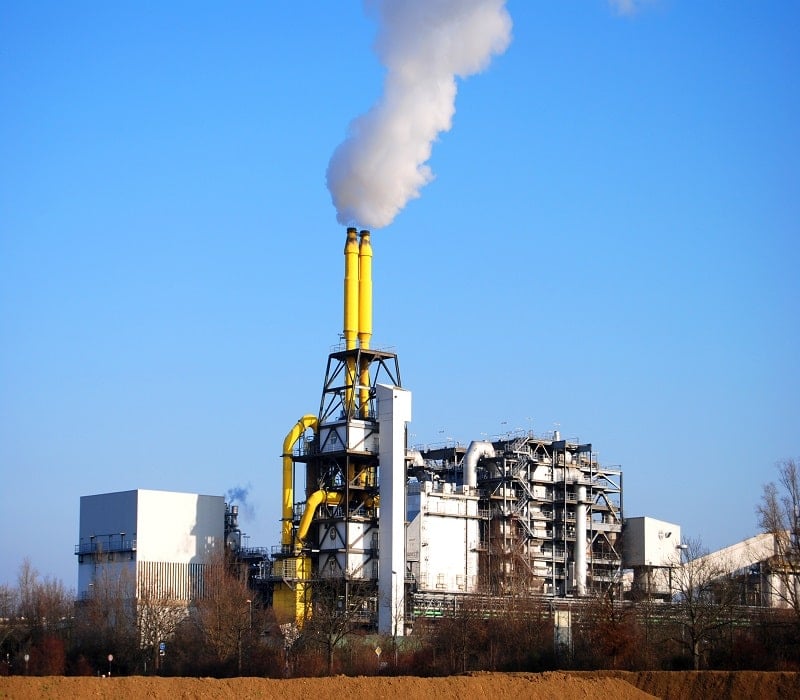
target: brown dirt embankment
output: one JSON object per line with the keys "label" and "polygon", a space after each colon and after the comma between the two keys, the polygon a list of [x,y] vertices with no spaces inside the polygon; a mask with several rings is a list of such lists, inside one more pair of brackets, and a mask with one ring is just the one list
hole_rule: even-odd
{"label": "brown dirt embankment", "polygon": [[763,700],[800,698],[800,674],[795,672],[717,671],[680,672],[654,671],[650,672],[599,672],[613,677],[626,680],[633,685],[664,700],[684,700],[688,698],[711,699],[722,698],[734,700],[753,698]]}
{"label": "brown dirt embankment", "polygon": [[609,697],[618,700],[637,700],[654,697],[668,699],[705,698],[724,699],[757,698],[761,700],[776,698],[800,698],[800,673],[725,672],[583,672],[579,673],[549,672],[540,674],[526,673],[481,673],[443,678],[393,677],[349,677],[282,679],[248,678],[220,679],[199,678],[117,677],[112,678],[76,677],[0,677],[0,698],[18,700],[85,698],[116,700],[120,698],[162,700],[254,700],[264,698],[279,698],[283,700],[308,700],[321,697],[378,697],[382,700],[462,700],[521,700],[525,699],[568,700]]}

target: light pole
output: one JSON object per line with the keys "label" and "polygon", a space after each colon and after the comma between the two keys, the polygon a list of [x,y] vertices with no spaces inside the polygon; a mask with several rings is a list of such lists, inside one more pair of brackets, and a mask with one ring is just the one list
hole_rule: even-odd
{"label": "light pole", "polygon": [[[680,543],[674,547],[678,553],[679,560],[678,563],[678,567],[682,567],[685,562],[686,553],[688,549],[688,545],[684,543]],[[673,570],[675,566],[673,562],[670,562],[669,571],[669,592],[670,602],[673,602]]]}
{"label": "light pole", "polygon": [[113,654],[108,654],[108,657],[107,657],[109,665],[108,676],[111,677],[111,666],[113,659]]}
{"label": "light pole", "polygon": [[249,629],[252,630],[252,600],[247,598],[246,603],[248,604],[249,608]]}

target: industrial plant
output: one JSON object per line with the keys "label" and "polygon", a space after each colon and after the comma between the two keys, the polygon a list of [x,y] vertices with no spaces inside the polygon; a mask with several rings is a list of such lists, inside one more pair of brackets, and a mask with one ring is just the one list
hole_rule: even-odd
{"label": "industrial plant", "polygon": [[[287,432],[282,448],[281,542],[270,547],[245,547],[238,523],[238,508],[221,497],[139,490],[82,497],[79,540],[75,550],[79,563],[79,596],[88,596],[100,572],[127,571],[137,590],[147,580],[187,604],[202,591],[203,567],[222,551],[247,567],[249,584],[273,610],[277,623],[304,626],[320,591],[336,589],[336,606],[358,615],[365,628],[400,637],[411,632],[417,619],[438,616],[469,599],[488,605],[504,596],[538,596],[554,600],[580,598],[624,584],[623,569],[631,570],[626,587],[669,599],[671,591],[670,573],[681,548],[680,526],[650,518],[624,519],[622,470],[600,464],[592,444],[563,438],[557,430],[546,436],[520,431],[491,440],[425,448],[408,445],[408,425],[412,418],[412,392],[402,383],[397,354],[372,347],[372,251],[370,231],[348,228],[344,247],[343,344],[328,355],[318,411],[301,416]],[[627,555],[623,557],[623,525]]]}
{"label": "industrial plant", "polygon": [[370,231],[347,228],[344,252],[343,345],[329,355],[317,413],[302,416],[287,433],[282,450],[282,532],[280,544],[269,548],[244,548],[239,530],[237,508],[218,497],[141,490],[82,497],[79,542],[75,550],[79,558],[79,594],[87,595],[100,562],[127,568],[138,578],[162,574],[160,580],[187,601],[199,590],[202,566],[221,547],[249,565],[251,586],[272,603],[278,621],[302,624],[310,613],[316,587],[323,582],[340,581],[343,607],[357,604],[367,626],[402,635],[417,617],[434,614],[452,603],[453,596],[531,594],[557,597],[583,596],[616,580],[622,565],[621,536],[623,522],[621,469],[601,466],[591,445],[563,439],[557,431],[545,438],[530,432],[442,447],[418,449],[408,445],[408,424],[412,418],[412,392],[402,384],[397,354],[372,348],[372,251]]}

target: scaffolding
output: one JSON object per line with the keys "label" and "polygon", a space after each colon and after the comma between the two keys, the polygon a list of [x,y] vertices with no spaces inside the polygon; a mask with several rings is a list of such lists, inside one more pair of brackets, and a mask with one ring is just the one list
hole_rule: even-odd
{"label": "scaffolding", "polygon": [[[480,558],[478,584],[472,591],[498,595],[536,595],[566,597],[602,590],[618,582],[621,569],[622,493],[622,472],[618,468],[600,466],[591,444],[573,440],[562,440],[558,434],[546,438],[527,432],[492,441],[495,457],[482,457],[477,466],[478,517],[480,532],[477,548]],[[458,446],[422,450],[425,467],[415,471],[416,478],[445,479],[463,484],[463,460],[466,450]]]}
{"label": "scaffolding", "polygon": [[[493,443],[497,457],[478,465],[478,484],[485,516],[482,524],[486,546],[483,555],[482,580],[486,589],[495,594],[528,593],[563,597],[577,594],[579,547],[585,547],[586,591],[601,590],[618,581],[621,568],[622,495],[622,473],[620,469],[600,466],[590,443],[552,438],[543,438],[527,433]],[[579,494],[584,488],[585,528],[579,527]],[[585,542],[578,542],[579,533],[584,532]]]}

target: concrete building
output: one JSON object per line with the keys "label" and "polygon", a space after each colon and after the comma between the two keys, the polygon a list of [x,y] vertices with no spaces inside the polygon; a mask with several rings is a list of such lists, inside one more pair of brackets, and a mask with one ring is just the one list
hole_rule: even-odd
{"label": "concrete building", "polygon": [[426,481],[409,483],[407,494],[407,544],[408,576],[413,589],[420,592],[457,593],[478,591],[479,575],[479,547],[480,543],[478,497],[449,483]]}
{"label": "concrete building", "polygon": [[85,496],[80,499],[79,541],[74,550],[79,562],[78,595],[82,598],[90,597],[99,580],[125,581],[133,593],[145,585],[150,594],[188,602],[201,591],[203,567],[218,553],[224,550],[225,504],[224,497],[140,489]]}
{"label": "concrete building", "polygon": [[675,567],[681,565],[683,548],[680,525],[648,517],[632,517],[625,521],[623,533],[623,566],[633,572],[631,591],[632,597],[648,597],[667,600],[672,598],[672,573]]}
{"label": "concrete building", "polygon": [[[692,565],[702,570],[713,572],[718,571],[728,580],[737,584],[740,594],[740,603],[744,605],[777,608],[789,607],[793,602],[800,599],[798,595],[798,583],[795,576],[778,574],[784,568],[773,533],[762,533],[697,558],[687,565]],[[788,590],[787,586],[794,578],[794,590]]]}

